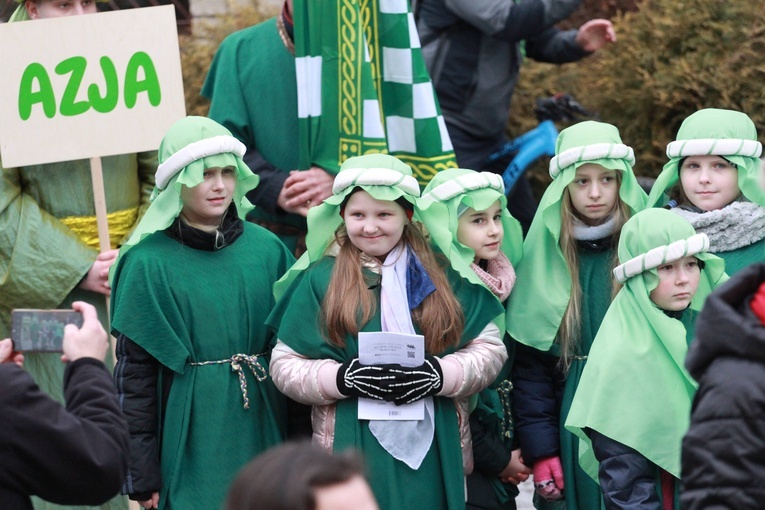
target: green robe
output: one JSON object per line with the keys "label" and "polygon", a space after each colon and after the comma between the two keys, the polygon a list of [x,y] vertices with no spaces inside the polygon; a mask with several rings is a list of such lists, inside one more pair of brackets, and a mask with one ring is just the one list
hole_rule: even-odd
{"label": "green robe", "polygon": [[731,276],[748,265],[765,261],[765,238],[747,246],[730,251],[713,253],[725,261],[725,270],[728,275]]}
{"label": "green robe", "polygon": [[[297,94],[297,83],[294,57],[284,45],[277,30],[276,17],[248,28],[234,33],[222,42],[213,60],[201,93],[212,101],[208,116],[230,130],[232,134],[250,149],[256,149],[266,161],[286,172],[299,168]],[[250,213],[249,218],[256,221],[266,221],[306,230],[306,221],[304,217],[294,214],[272,214],[259,207]],[[291,250],[292,236],[279,236]]]}
{"label": "green robe", "polygon": [[[98,252],[81,241],[59,218],[95,215],[89,159],[15,168],[1,168],[3,181],[0,187],[0,301],[0,339],[10,336],[10,313],[13,308],[70,308],[72,301],[86,301],[97,307],[100,319],[105,326],[108,322],[105,296],[78,288],[79,284],[94,262]],[[157,164],[156,152],[103,157],[102,164],[107,211],[114,212],[140,206],[139,217],[148,205]],[[63,365],[58,354],[25,354],[25,367],[42,389],[63,403]],[[128,508],[122,497],[100,508]],[[36,508],[62,508],[36,500]],[[106,362],[111,367],[111,358],[108,354]]]}
{"label": "green robe", "polygon": [[[430,450],[418,470],[413,470],[387,453],[369,430],[368,421],[357,419],[357,398],[347,398],[337,402],[334,436],[334,449],[339,452],[351,447],[358,449],[363,456],[372,489],[382,510],[465,509],[463,465],[457,412],[452,399],[443,397],[434,397],[435,411],[435,433]],[[332,359],[341,362],[358,356],[357,338],[347,335],[345,347],[332,346],[324,340],[318,321],[321,304],[324,298],[334,265],[334,257],[324,257],[299,274],[286,293],[289,298],[280,301],[267,322],[278,331],[279,339],[300,354],[312,359]],[[502,313],[502,306],[488,290],[468,282],[449,269],[448,274],[455,294],[462,305],[465,316],[465,328],[459,347],[463,346],[477,336],[491,321]],[[360,331],[382,331],[379,305],[377,313]],[[379,304],[380,286],[372,290]],[[455,351],[451,348],[438,355],[444,355]],[[366,274],[371,280],[377,277],[370,273]],[[305,319],[309,317],[315,317],[314,322]]]}
{"label": "green robe", "polygon": [[[582,293],[581,309],[582,317],[579,348],[575,357],[572,361],[565,381],[559,420],[561,459],[564,475],[566,509],[571,510],[596,510],[604,507],[600,487],[579,465],[578,438],[564,427],[572,401],[586,363],[586,358],[599,327],[611,302],[612,284],[611,267],[613,262],[614,250],[610,249],[600,253],[596,253],[580,248],[578,252],[579,262],[579,280]],[[536,497],[535,504],[538,509],[560,508],[560,503],[543,501]]]}
{"label": "green robe", "polygon": [[[198,250],[181,244],[159,231],[144,239],[122,257],[114,275],[112,330],[122,333],[142,347],[174,374],[161,425],[157,431],[161,446],[160,458],[163,486],[160,492],[160,509],[218,509],[236,472],[254,456],[283,440],[285,411],[284,400],[269,378],[262,382],[257,381],[248,367],[243,364],[250,409],[243,409],[243,395],[239,380],[230,363],[194,366],[190,363],[227,360],[236,354],[259,354],[257,362],[266,374],[275,338],[263,324],[273,306],[272,285],[293,262],[292,256],[276,236],[257,226],[245,222],[243,235],[232,244],[218,251]],[[158,387],[158,397],[161,401],[162,390]]]}

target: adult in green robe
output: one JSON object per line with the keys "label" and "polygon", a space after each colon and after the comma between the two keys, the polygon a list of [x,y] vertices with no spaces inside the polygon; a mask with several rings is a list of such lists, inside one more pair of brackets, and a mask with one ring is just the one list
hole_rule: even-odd
{"label": "adult in green robe", "polygon": [[[161,145],[156,198],[130,240],[122,248],[113,275],[112,330],[118,340],[115,382],[131,432],[130,472],[124,490],[139,501],[158,500],[159,509],[219,508],[235,473],[254,456],[283,440],[285,423],[284,398],[269,379],[268,362],[275,339],[264,323],[274,303],[271,287],[293,262],[293,257],[276,236],[262,228],[241,220],[251,206],[244,196],[258,181],[241,159],[245,147],[224,128],[206,117],[187,117],[170,128]],[[186,220],[188,201],[181,194],[202,185],[213,168],[236,173],[231,203],[212,230],[197,228]]]}
{"label": "adult in green robe", "polygon": [[[659,508],[673,499],[672,492],[678,488],[676,483],[661,482],[660,469],[679,479],[681,440],[689,425],[690,409],[696,385],[684,367],[688,344],[693,336],[693,319],[707,296],[718,284],[727,279],[722,259],[708,253],[709,239],[703,234],[696,234],[688,222],[668,211],[654,208],[639,212],[624,225],[619,245],[619,260],[622,264],[614,270],[615,277],[624,285],[609,308],[592,345],[566,421],[566,428],[577,435],[581,467],[594,479],[599,480],[612,505],[622,504],[631,508],[639,500],[652,508]],[[663,310],[652,301],[648,294],[660,284],[657,268],[691,255],[704,263],[689,310]],[[651,465],[624,460],[633,453],[644,457]],[[615,441],[622,446],[604,445],[603,441]],[[593,431],[606,439],[591,438]],[[674,497],[674,506],[679,509],[679,498]],[[600,471],[595,455],[601,456]],[[655,483],[647,483],[642,480],[655,478]]]}
{"label": "adult in green robe", "polygon": [[[765,193],[759,185],[762,145],[758,140],[755,124],[746,114],[730,110],[709,108],[700,110],[684,120],[678,131],[676,140],[667,145],[668,161],[651,189],[648,204],[653,207],[666,206],[690,222],[697,232],[706,234],[710,240],[710,252],[724,259],[726,264],[726,274],[731,275],[753,263],[765,261]],[[736,200],[719,209],[709,211],[700,209],[681,193],[680,174],[683,161],[686,157],[718,155],[735,167],[740,194]]]}
{"label": "adult in green robe", "polygon": [[507,303],[506,325],[508,333],[517,341],[513,377],[513,414],[524,460],[532,465],[559,457],[563,474],[565,502],[534,497],[537,508],[567,508],[571,510],[596,510],[604,506],[598,485],[579,468],[576,438],[563,427],[593,340],[611,300],[612,286],[610,272],[615,256],[615,240],[622,225],[617,225],[614,212],[602,224],[591,226],[573,220],[571,237],[576,241],[576,263],[581,294],[579,319],[580,323],[573,352],[567,353],[568,365],[563,367],[558,334],[573,291],[572,273],[562,251],[561,240],[564,223],[572,220],[562,217],[563,199],[568,200],[564,191],[575,180],[577,167],[592,163],[615,171],[620,182],[616,207],[621,207],[624,215],[629,216],[644,208],[646,196],[638,184],[632,169],[635,161],[632,149],[623,144],[616,126],[587,120],[561,131],[556,144],[556,156],[550,163],[550,173],[554,180],[546,190],[525,242],[523,258],[516,269],[517,281]]}
{"label": "adult in green robe", "polygon": [[297,84],[290,14],[286,9],[278,16],[230,35],[222,42],[213,60],[201,92],[203,96],[212,100],[208,116],[230,130],[233,135],[247,146],[248,151],[244,159],[261,179],[260,185],[249,193],[249,198],[257,207],[248,216],[249,220],[262,224],[277,234],[293,252],[307,229],[305,214],[287,211],[279,206],[278,199],[290,171],[299,169]]}

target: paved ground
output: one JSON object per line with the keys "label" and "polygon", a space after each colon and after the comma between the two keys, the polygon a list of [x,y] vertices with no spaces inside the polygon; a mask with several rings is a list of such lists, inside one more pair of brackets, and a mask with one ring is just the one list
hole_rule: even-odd
{"label": "paved ground", "polygon": [[520,491],[520,495],[516,498],[517,510],[534,510],[532,503],[533,486],[531,478],[525,482],[519,485]]}

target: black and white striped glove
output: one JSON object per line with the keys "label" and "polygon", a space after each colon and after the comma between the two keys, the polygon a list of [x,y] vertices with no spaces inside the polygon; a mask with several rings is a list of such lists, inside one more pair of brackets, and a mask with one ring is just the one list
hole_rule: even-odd
{"label": "black and white striped glove", "polygon": [[402,380],[391,382],[390,388],[395,394],[393,401],[396,405],[408,404],[429,396],[437,394],[443,387],[443,375],[438,358],[426,354],[424,363],[417,367],[409,367],[397,366],[391,369],[392,373],[400,376]]}
{"label": "black and white striped glove", "polygon": [[392,400],[393,391],[388,387],[391,382],[396,380],[401,376],[391,373],[391,365],[364,365],[359,362],[358,357],[342,363],[338,369],[336,381],[338,389],[344,396],[385,400]]}

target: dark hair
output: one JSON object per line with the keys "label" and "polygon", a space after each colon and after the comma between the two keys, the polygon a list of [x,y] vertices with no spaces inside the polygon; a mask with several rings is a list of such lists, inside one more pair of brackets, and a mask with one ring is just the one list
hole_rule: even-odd
{"label": "dark hair", "polygon": [[285,443],[272,448],[257,457],[240,470],[229,490],[225,506],[225,510],[314,510],[316,504],[314,491],[318,488],[327,487],[343,483],[357,476],[363,476],[363,469],[360,461],[354,453],[350,452],[339,455],[333,455],[306,441]]}

